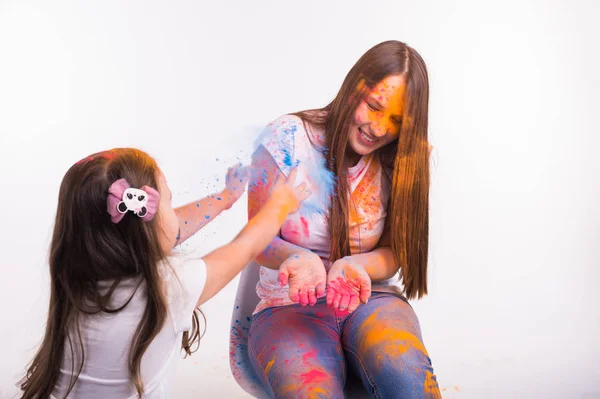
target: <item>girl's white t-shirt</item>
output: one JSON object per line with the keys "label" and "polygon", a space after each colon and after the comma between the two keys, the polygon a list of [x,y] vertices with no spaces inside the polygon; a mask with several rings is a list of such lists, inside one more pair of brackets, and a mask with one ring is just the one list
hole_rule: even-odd
{"label": "girl's white t-shirt", "polygon": [[[120,311],[114,314],[102,313],[91,315],[81,315],[80,326],[85,358],[83,368],[68,398],[104,399],[109,398],[137,398],[135,387],[131,381],[128,369],[128,362],[131,343],[146,306],[146,295],[145,282],[137,278],[122,281],[111,297],[111,307],[118,307],[125,303],[133,294],[131,301]],[[205,284],[206,278],[206,266],[202,258],[193,258],[188,256],[171,256],[157,265],[166,285],[168,314],[162,329],[151,343],[142,358],[140,369],[145,391],[143,398],[152,399],[169,398],[175,373],[179,360],[183,358],[181,344],[183,332],[192,330],[192,315]],[[72,376],[72,359],[71,346],[67,339],[59,378],[52,394],[53,398],[60,399],[64,397]],[[73,342],[77,371],[80,357],[77,341]],[[101,289],[108,289],[110,282],[101,282]]]}

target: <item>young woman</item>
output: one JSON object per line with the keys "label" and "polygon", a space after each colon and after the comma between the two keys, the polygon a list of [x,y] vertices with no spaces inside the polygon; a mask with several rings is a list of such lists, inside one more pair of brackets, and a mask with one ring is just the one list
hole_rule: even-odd
{"label": "young woman", "polygon": [[[261,267],[257,293],[261,300],[254,313],[249,334],[249,354],[254,368],[267,391],[274,398],[342,398],[348,366],[359,375],[368,391],[378,398],[439,398],[440,394],[429,356],[424,346],[418,319],[406,298],[419,298],[427,293],[429,164],[430,147],[427,140],[429,87],[425,63],[416,50],[397,40],[378,44],[363,55],[350,71],[334,100],[326,107],[284,116],[269,124],[253,157],[254,167],[264,169],[263,178],[249,188],[249,214],[252,218],[262,207],[275,179],[288,175],[293,164],[298,164],[298,176],[306,181],[314,197],[330,199],[329,209],[319,212],[308,206],[286,219],[279,234],[255,260]],[[327,173],[333,173],[335,182],[332,194],[327,192]]]}

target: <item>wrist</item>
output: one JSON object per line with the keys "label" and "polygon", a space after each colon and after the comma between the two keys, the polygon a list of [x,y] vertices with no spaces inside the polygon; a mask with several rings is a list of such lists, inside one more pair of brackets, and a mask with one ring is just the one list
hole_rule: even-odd
{"label": "wrist", "polygon": [[313,252],[307,249],[303,248],[298,248],[298,251],[296,251],[292,253],[286,258],[284,262],[291,259],[295,258],[299,258],[301,257],[305,260],[311,261],[312,260],[320,260],[320,257]]}
{"label": "wrist", "polygon": [[285,199],[278,196],[272,196],[267,199],[264,207],[270,210],[275,216],[279,222],[279,223],[283,223],[290,213],[293,213],[294,209],[293,205],[290,201]]}
{"label": "wrist", "polygon": [[228,188],[225,188],[215,196],[222,199],[220,200],[223,201],[224,209],[230,209],[233,205],[239,198],[239,195],[234,191]]}
{"label": "wrist", "polygon": [[366,269],[365,265],[361,262],[357,261],[356,257],[353,255],[347,255],[340,259],[340,261],[346,264],[352,265],[354,267],[366,271]]}

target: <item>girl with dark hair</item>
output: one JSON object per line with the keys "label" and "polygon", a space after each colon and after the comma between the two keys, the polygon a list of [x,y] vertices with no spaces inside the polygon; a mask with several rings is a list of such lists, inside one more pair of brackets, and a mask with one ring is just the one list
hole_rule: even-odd
{"label": "girl with dark hair", "polygon": [[250,260],[263,250],[276,234],[285,218],[298,209],[299,203],[309,195],[305,184],[294,187],[295,172],[277,181],[265,205],[231,242],[201,258],[174,256],[172,249],[241,197],[249,177],[246,169],[239,166],[228,170],[225,191],[174,210],[171,205],[172,195],[164,176],[154,159],[140,150],[121,148],[94,154],[78,162],[68,170],[61,184],[49,259],[51,294],[46,331],[41,345],[21,383],[24,398],[167,398],[169,394],[175,367],[182,351],[190,355],[200,338],[197,308],[213,296],[235,277]]}

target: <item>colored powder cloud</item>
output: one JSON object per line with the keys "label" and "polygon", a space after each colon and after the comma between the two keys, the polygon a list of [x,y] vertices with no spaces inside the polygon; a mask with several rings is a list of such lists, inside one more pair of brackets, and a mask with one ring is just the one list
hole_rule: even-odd
{"label": "colored powder cloud", "polygon": [[[294,159],[294,147],[298,128],[297,124],[301,121],[289,118],[280,123],[271,123],[260,133],[254,142],[253,151],[254,153],[261,145],[268,149],[274,160],[282,169],[283,173],[287,175],[295,165],[300,165],[307,175],[312,187],[312,195],[302,203],[300,213],[309,217],[317,214],[322,215],[328,212],[335,183],[335,175],[326,166],[325,157],[320,155],[307,159],[304,166],[301,161]],[[263,181],[266,177],[265,173],[260,171],[254,171],[253,176],[260,176]],[[326,149],[317,147],[315,151],[323,153]],[[299,184],[303,181],[297,179],[295,184]]]}

